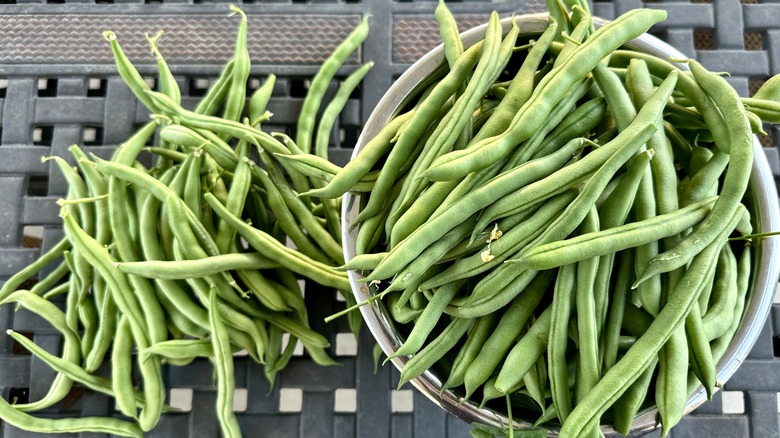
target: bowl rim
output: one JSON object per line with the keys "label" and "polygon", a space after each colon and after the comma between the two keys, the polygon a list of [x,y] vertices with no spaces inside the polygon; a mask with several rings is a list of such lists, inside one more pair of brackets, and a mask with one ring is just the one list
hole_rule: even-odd
{"label": "bowl rim", "polygon": [[[764,328],[772,305],[780,274],[780,237],[770,237],[758,242],[750,295],[743,313],[744,317],[732,341],[717,366],[717,382],[726,382],[744,361]],[[445,62],[443,44],[439,44],[410,66],[389,88],[368,117],[351,156],[353,160],[361,149],[404,104],[408,96],[421,86],[427,77],[444,68]],[[477,422],[493,427],[506,428],[509,423],[506,415],[488,408],[480,408],[471,401],[464,402],[451,390],[441,391],[442,381],[430,370],[426,370],[422,375],[409,382],[435,404],[451,414],[469,423]],[[771,169],[758,139],[754,134],[754,160],[748,189],[758,214],[757,232],[780,229],[780,209],[777,189]],[[359,308],[368,329],[385,354],[390,356],[400,344],[401,337],[380,302],[375,301]],[[348,191],[342,203],[342,238],[346,262],[355,256],[355,238],[358,231],[350,229],[358,211],[362,194]],[[626,44],[631,47],[661,57],[684,59],[688,57],[667,43],[649,34],[644,34]],[[548,13],[532,13],[503,18],[501,22],[505,33],[509,28],[513,19],[520,27],[522,35],[540,34],[547,26],[549,19]],[[632,425],[631,434],[641,434],[657,428],[656,416],[657,410],[654,406],[636,416]],[[347,271],[355,299],[360,303],[373,295],[356,271]],[[460,33],[465,48],[483,38],[487,22]],[[686,415],[707,400],[704,388],[700,385],[688,400],[684,411]],[[403,368],[409,357],[396,357],[390,360],[399,372]],[[600,427],[606,436],[617,436],[617,432],[607,424]],[[594,25],[600,27],[609,21],[593,16]],[[514,420],[514,427],[525,428],[530,427],[530,423]],[[677,64],[681,70],[687,70],[687,64]],[[557,435],[556,429],[551,429],[553,436]]]}

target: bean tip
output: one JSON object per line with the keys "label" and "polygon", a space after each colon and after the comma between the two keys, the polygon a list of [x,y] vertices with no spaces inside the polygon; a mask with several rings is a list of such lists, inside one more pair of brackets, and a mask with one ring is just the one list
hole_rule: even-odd
{"label": "bean tip", "polygon": [[244,11],[234,4],[229,5],[230,12],[231,10],[230,16],[232,16],[236,14],[240,15],[243,22],[247,22],[247,17]]}

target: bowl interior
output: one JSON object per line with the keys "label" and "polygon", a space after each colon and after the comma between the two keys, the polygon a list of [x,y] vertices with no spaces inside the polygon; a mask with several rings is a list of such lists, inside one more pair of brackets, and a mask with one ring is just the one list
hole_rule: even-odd
{"label": "bowl interior", "polygon": [[[754,259],[752,283],[742,321],[733,341],[718,364],[718,382],[724,382],[730,378],[749,353],[764,325],[771,307],[780,271],[780,258],[778,237],[757,241],[753,246]],[[446,74],[443,46],[438,46],[412,65],[391,87],[379,102],[367,121],[353,153],[353,158],[380,130],[392,117],[413,100],[433,81]],[[777,192],[772,174],[759,142],[754,140],[754,161],[748,193],[745,201],[755,220],[754,229],[757,233],[780,229],[780,215]],[[442,381],[434,370],[429,370],[410,382],[433,402],[454,415],[470,423],[476,422],[495,427],[506,427],[508,420],[503,413],[487,408],[481,408],[470,402],[464,402],[451,390],[441,391]],[[385,354],[390,355],[402,344],[404,337],[395,326],[384,304],[379,300],[360,308],[367,326]],[[343,243],[346,261],[356,256],[357,229],[349,231],[361,207],[362,195],[350,192],[344,196],[342,216]],[[655,37],[644,35],[626,44],[632,48],[663,58],[685,59],[685,55]],[[547,14],[531,14],[514,17],[525,37],[540,34],[548,25]],[[377,292],[359,280],[363,277],[358,272],[350,271],[349,276],[354,294],[358,302],[365,300]],[[633,432],[639,433],[656,428],[656,409],[648,408],[634,420]],[[462,33],[462,38],[466,48],[483,38],[486,24]],[[690,412],[706,400],[705,390],[701,387],[688,401],[685,412]],[[408,358],[398,356],[391,361],[401,371]],[[506,32],[512,21],[508,18],[501,21]],[[601,427],[608,436],[614,433],[609,427]],[[604,20],[594,20],[596,26],[604,25]]]}

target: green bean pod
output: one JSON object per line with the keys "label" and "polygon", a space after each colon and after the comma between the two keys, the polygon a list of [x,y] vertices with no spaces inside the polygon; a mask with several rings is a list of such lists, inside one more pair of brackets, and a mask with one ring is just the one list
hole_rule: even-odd
{"label": "green bean pod", "polygon": [[322,64],[312,80],[309,89],[302,105],[297,125],[295,142],[305,154],[311,151],[317,113],[320,106],[328,85],[339,69],[359,46],[364,42],[368,35],[368,16],[365,16],[355,29],[341,42]]}
{"label": "green bean pod", "polygon": [[586,75],[606,56],[629,40],[647,31],[654,24],[666,18],[666,12],[658,10],[638,9],[626,13],[595,31],[583,44],[574,49],[566,61],[544,78],[530,99],[516,115],[510,127],[500,136],[489,138],[472,148],[447,154],[439,158],[425,174],[431,180],[445,180],[463,176],[478,169],[486,167],[510,151],[512,147],[533,134],[543,122],[552,108],[563,96],[572,84]]}

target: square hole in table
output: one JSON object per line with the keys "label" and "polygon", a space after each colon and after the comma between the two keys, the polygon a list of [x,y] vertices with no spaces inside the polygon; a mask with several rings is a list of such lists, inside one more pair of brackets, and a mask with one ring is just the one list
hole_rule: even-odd
{"label": "square hole in table", "polygon": [[355,413],[357,410],[357,393],[355,388],[337,388],[334,393],[334,412],[345,413]]}
{"label": "square hole in table", "polygon": [[302,412],[303,396],[303,391],[299,388],[281,388],[279,396],[279,412]]}
{"label": "square hole in table", "polygon": [[722,394],[722,408],[724,414],[745,414],[745,408],[744,393],[739,391],[724,391]]}
{"label": "square hole in table", "polygon": [[234,390],[233,405],[233,412],[246,412],[248,405],[248,390],[245,388],[237,388]]}
{"label": "square hole in table", "polygon": [[192,410],[193,396],[193,390],[190,388],[171,388],[169,391],[170,405],[184,412],[189,412]]}
{"label": "square hole in table", "polygon": [[358,346],[354,334],[350,333],[336,333],[336,356],[357,356]]}
{"label": "square hole in table", "polygon": [[412,390],[391,390],[391,411],[394,413],[409,413],[414,411],[414,394]]}

